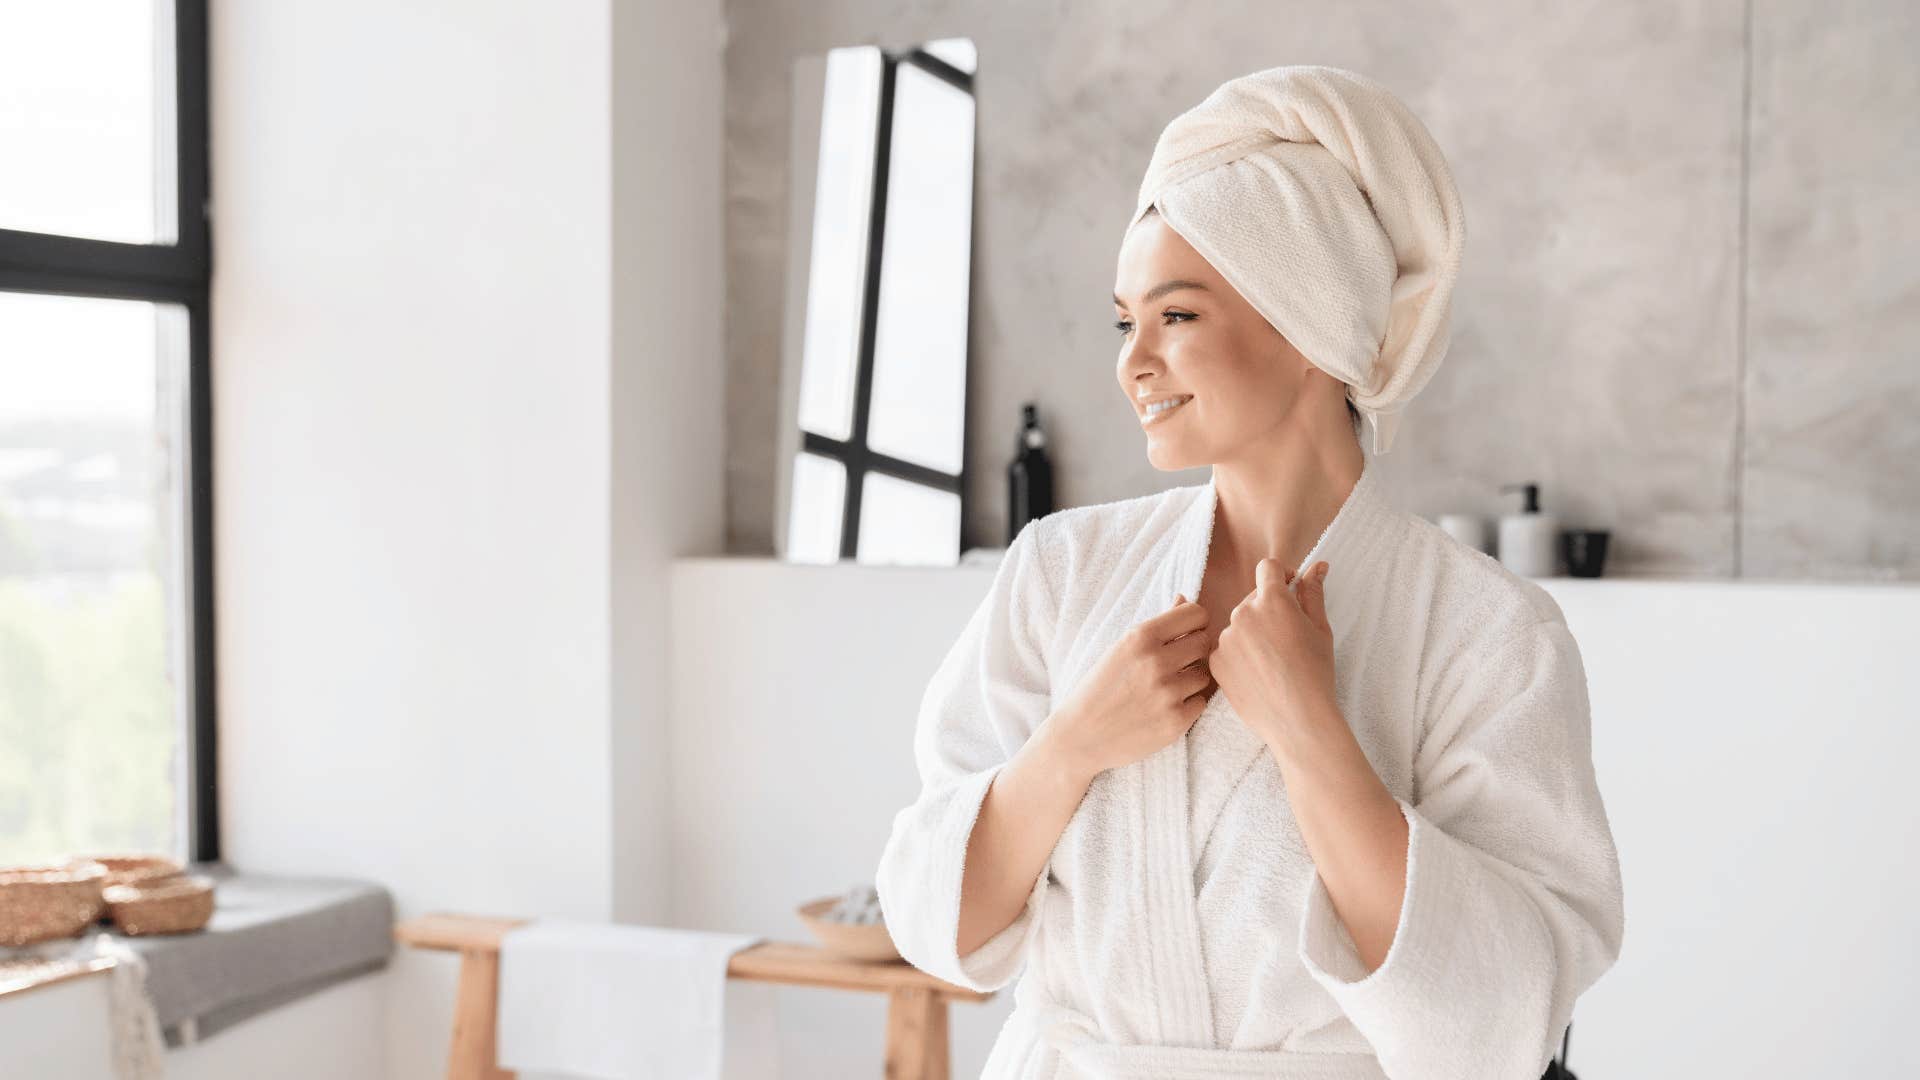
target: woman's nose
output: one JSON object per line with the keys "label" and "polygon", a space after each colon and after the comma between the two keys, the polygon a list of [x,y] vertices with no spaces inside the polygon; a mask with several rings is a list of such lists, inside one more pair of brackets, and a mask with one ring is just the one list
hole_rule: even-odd
{"label": "woman's nose", "polygon": [[1131,377],[1136,379],[1151,374],[1160,367],[1160,360],[1156,348],[1150,340],[1144,339],[1136,332],[1127,342],[1121,353],[1120,361],[1121,369]]}

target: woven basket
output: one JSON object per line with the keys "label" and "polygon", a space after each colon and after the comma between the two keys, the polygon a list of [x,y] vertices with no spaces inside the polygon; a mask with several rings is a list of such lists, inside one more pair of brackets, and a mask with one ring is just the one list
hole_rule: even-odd
{"label": "woven basket", "polygon": [[180,875],[183,871],[181,864],[167,856],[148,854],[104,854],[83,857],[88,861],[96,862],[105,867],[108,873],[104,886],[108,888],[118,885],[148,884]]}
{"label": "woven basket", "polygon": [[800,918],[824,948],[831,952],[850,959],[881,962],[902,960],[901,956],[884,923],[852,924],[836,922],[825,917],[842,898],[836,895],[807,902],[797,909]]}
{"label": "woven basket", "polygon": [[0,868],[0,945],[17,946],[81,935],[98,919],[103,908],[103,892],[107,871],[101,864],[85,860],[74,860],[62,865],[31,865]]}
{"label": "woven basket", "polygon": [[210,879],[197,875],[180,875],[143,884],[110,886],[104,890],[105,904],[114,924],[121,933],[131,936],[190,932],[204,928],[214,911],[214,884]]}

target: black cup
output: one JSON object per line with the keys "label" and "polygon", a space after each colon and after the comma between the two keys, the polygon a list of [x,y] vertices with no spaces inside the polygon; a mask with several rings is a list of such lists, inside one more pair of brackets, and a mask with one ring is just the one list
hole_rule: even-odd
{"label": "black cup", "polygon": [[1562,531],[1560,538],[1562,554],[1571,576],[1592,578],[1602,576],[1610,531],[1602,529],[1571,529]]}

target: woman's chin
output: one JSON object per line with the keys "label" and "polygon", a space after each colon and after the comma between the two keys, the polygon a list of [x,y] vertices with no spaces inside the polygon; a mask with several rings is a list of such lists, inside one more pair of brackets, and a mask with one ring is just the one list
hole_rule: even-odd
{"label": "woman's chin", "polygon": [[1173,472],[1208,464],[1189,450],[1176,444],[1149,438],[1147,446],[1147,456],[1150,463],[1160,471]]}

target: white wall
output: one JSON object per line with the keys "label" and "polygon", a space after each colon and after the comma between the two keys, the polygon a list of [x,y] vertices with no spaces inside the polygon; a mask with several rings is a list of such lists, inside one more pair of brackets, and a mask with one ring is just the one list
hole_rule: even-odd
{"label": "white wall", "polygon": [[[437,909],[609,919],[619,894],[640,899],[664,877],[663,765],[643,750],[661,723],[665,558],[720,546],[719,136],[675,141],[654,136],[720,129],[718,4],[569,4],[376,2],[265,4],[215,1],[210,12],[215,253],[213,364],[222,824],[227,858],[244,870],[362,876],[392,888],[401,917]],[[453,1002],[453,958],[402,953],[382,982],[391,994],[386,1059],[395,1078],[440,1073]],[[645,71],[615,78],[616,30],[621,64]]]}
{"label": "white wall", "polygon": [[664,705],[668,680],[667,565],[671,556],[723,550],[725,487],[722,232],[721,30],[718,0],[700,4],[615,3],[613,7],[613,369],[611,375],[611,696],[611,756],[613,776],[612,916],[620,921],[665,924],[669,914],[667,861],[668,715]]}
{"label": "white wall", "polygon": [[1576,1009],[1570,1063],[1582,1077],[1802,1077],[1864,1074],[1920,1075],[1920,1046],[1909,1036],[1910,1007],[1920,1000],[1920,862],[1920,809],[1908,795],[1920,745],[1920,584],[1578,582],[1551,584],[1582,647],[1594,710],[1596,761],[1621,857],[1627,919],[1622,960]]}
{"label": "white wall", "polygon": [[[784,940],[811,940],[794,911],[804,902],[870,883],[894,813],[914,799],[919,787],[911,759],[912,722],[926,681],[990,582],[992,569],[790,565],[761,558],[702,558],[677,561],[672,580],[673,923],[697,929],[753,933]],[[837,991],[777,988],[783,1076],[851,1077],[883,1075],[885,998]],[[994,1036],[1011,1008],[1010,993],[988,1003],[950,1008],[953,1077],[979,1076]]]}
{"label": "white wall", "polygon": [[[605,6],[470,5],[456,20],[389,3],[219,6],[214,15],[217,276],[215,290],[216,539],[225,842],[233,859],[251,870],[360,872],[390,885],[404,905],[435,895],[606,911],[609,783],[596,752],[607,740],[608,77]],[[546,875],[523,875],[497,855],[530,845],[544,852]]]}
{"label": "white wall", "polygon": [[[1546,579],[1581,644],[1593,708],[1596,767],[1621,855],[1628,921],[1622,960],[1576,1007],[1569,1062],[1583,1078],[1798,1077],[1920,1071],[1920,1050],[1906,1035],[1904,1008],[1920,1000],[1920,923],[1919,810],[1906,795],[1913,761],[1920,758],[1920,587]],[[925,682],[990,582],[991,566],[951,569],[791,566],[759,558],[682,559],[674,568],[674,911],[676,924],[805,940],[795,906],[870,880],[894,813],[916,795],[911,729]],[[824,991],[781,991],[782,1056],[799,1076],[878,1075],[884,1018],[881,999]],[[1010,990],[987,1004],[952,1007],[954,1076],[976,1076],[1012,1003]]]}

